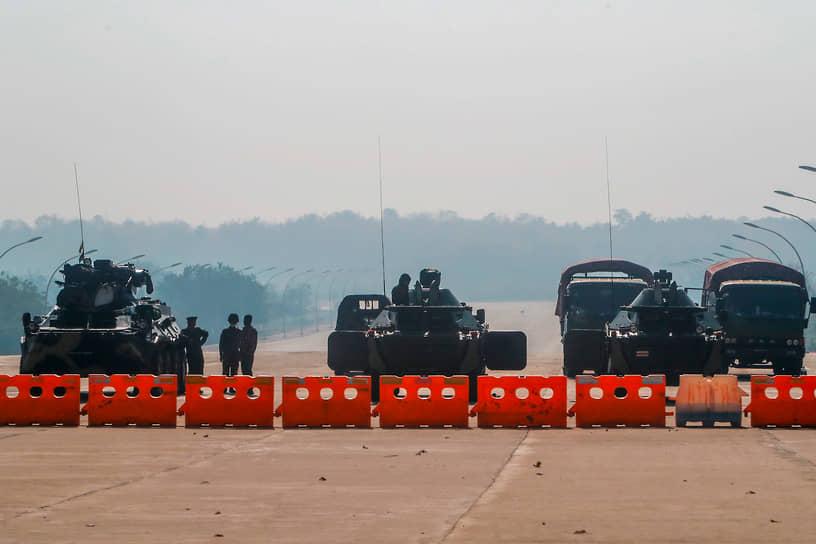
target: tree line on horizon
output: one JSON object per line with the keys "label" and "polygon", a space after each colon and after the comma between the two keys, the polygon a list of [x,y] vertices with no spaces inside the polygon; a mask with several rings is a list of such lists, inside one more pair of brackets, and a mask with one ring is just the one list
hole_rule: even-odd
{"label": "tree line on horizon", "polygon": [[[334,311],[328,308],[330,289],[334,290],[331,303],[336,307],[339,293],[383,291],[379,220],[348,211],[324,215],[308,215],[274,224],[254,218],[213,227],[195,226],[179,221],[153,223],[134,221],[113,222],[98,216],[85,222],[85,248],[99,249],[92,257],[122,260],[133,254],[147,254],[135,264],[153,270],[158,296],[170,303],[180,320],[189,313],[202,314],[201,301],[256,299],[258,286],[264,286],[265,309],[251,303],[233,305],[233,311],[256,314],[257,323],[276,321],[302,304],[304,315],[318,307],[325,313]],[[529,214],[511,218],[493,214],[479,219],[463,218],[453,212],[401,215],[390,209],[384,213],[386,284],[388,294],[402,271],[416,279],[421,268],[434,267],[442,270],[442,283],[464,301],[554,300],[562,268],[581,260],[610,256],[608,224],[559,224]],[[761,257],[774,258],[764,247],[732,238],[735,232],[770,245],[788,266],[799,266],[793,251],[773,235],[742,226],[743,220],[706,217],[655,218],[645,212],[635,216],[626,210],[617,210],[613,224],[613,256],[632,260],[653,269],[668,268],[682,286],[701,287],[707,261],[690,265],[689,259],[718,259],[714,251],[736,257],[742,254],[719,247],[724,243]],[[33,236],[44,236],[37,242],[13,250],[0,263],[7,277],[30,283],[21,297],[44,291],[48,276],[79,247],[79,222],[45,215],[32,223],[8,220],[0,224],[0,238],[8,246]],[[794,219],[774,218],[755,222],[784,234],[799,248],[807,270],[816,257],[811,251],[813,232]],[[184,276],[206,265],[224,273],[223,283],[190,283]],[[6,300],[0,300],[3,321],[19,323],[19,316]],[[160,270],[174,262],[184,262],[184,267]],[[49,305],[58,289],[53,284],[49,292]],[[210,329],[221,327],[215,314]],[[288,285],[286,301],[277,299]],[[242,277],[259,285],[244,285]],[[228,307],[220,301],[217,312]],[[191,294],[194,284],[202,291]],[[301,296],[300,288],[310,292]]]}

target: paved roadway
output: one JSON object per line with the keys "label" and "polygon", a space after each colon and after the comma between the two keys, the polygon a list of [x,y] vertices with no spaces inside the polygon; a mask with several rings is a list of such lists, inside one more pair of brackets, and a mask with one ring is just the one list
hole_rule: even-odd
{"label": "paved roadway", "polygon": [[[816,432],[809,430],[770,430],[745,428],[508,430],[452,429],[386,430],[300,430],[53,428],[0,428],[0,542],[202,542],[552,542],[748,542],[761,541],[812,542],[816,534]],[[522,314],[516,305],[487,305],[489,317],[504,329],[525,325],[533,352],[526,374],[559,374],[561,361],[551,304],[526,303]],[[259,375],[320,375],[325,373],[324,332],[306,337],[261,345],[256,362]],[[15,373],[17,357],[0,358],[0,372]],[[214,352],[207,352],[207,373],[219,372]],[[816,358],[808,358],[809,367],[816,368]]]}

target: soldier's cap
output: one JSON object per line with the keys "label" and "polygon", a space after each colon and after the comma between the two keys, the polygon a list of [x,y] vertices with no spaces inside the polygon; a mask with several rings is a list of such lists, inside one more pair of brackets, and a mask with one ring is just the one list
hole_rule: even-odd
{"label": "soldier's cap", "polygon": [[197,320],[197,316],[189,316],[185,318],[187,319],[185,320],[189,321],[193,321]]}

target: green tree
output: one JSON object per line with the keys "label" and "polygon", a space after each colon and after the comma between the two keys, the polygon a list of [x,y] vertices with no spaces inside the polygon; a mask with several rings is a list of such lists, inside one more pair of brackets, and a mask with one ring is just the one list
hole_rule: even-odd
{"label": "green tree", "polygon": [[32,282],[2,273],[0,273],[0,319],[0,353],[7,354],[16,354],[20,352],[20,338],[23,334],[21,319],[22,314],[26,312],[35,312],[42,307],[42,294]]}

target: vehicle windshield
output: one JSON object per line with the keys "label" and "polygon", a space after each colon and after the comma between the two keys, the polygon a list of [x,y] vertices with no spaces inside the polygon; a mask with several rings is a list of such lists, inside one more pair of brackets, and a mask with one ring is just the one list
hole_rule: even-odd
{"label": "vehicle windshield", "polygon": [[725,293],[725,308],[729,314],[736,317],[752,319],[802,319],[804,311],[804,299],[801,288],[797,286],[747,284],[749,285],[733,285],[726,288]]}
{"label": "vehicle windshield", "polygon": [[583,315],[602,318],[604,322],[611,320],[618,312],[621,306],[629,304],[641,291],[645,286],[644,282],[621,281],[597,282],[573,283],[567,288],[570,296],[570,305],[569,310],[572,316],[579,317]]}

